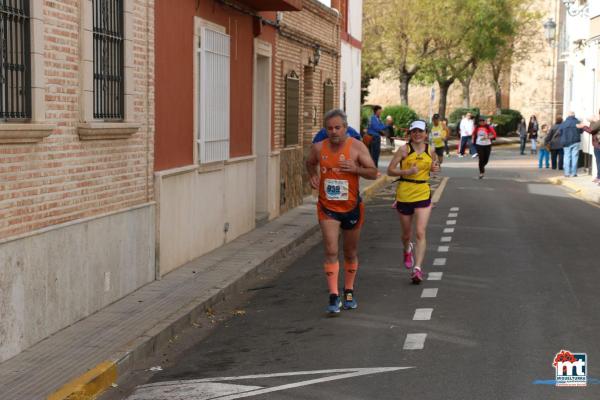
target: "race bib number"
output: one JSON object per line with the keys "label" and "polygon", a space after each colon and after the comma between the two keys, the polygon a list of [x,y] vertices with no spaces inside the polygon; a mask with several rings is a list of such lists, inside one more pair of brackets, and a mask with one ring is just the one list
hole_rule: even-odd
{"label": "race bib number", "polygon": [[348,200],[349,196],[349,185],[347,180],[324,179],[324,187],[327,200],[338,201],[344,201]]}

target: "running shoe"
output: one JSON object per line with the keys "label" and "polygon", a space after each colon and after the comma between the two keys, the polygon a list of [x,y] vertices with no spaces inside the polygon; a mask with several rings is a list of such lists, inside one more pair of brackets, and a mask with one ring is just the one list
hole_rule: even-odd
{"label": "running shoe", "polygon": [[404,264],[407,269],[409,269],[413,268],[414,264],[414,246],[412,242],[409,242],[408,251],[409,252],[404,252]]}
{"label": "running shoe", "polygon": [[484,178],[484,174],[479,174],[479,179],[483,179]]}
{"label": "running shoe", "polygon": [[344,310],[355,309],[357,308],[357,302],[354,297],[353,294],[353,290],[348,289],[347,291],[345,288],[344,292],[343,301],[343,306]]}
{"label": "running shoe", "polygon": [[415,267],[412,272],[411,275],[411,279],[414,284],[420,284],[423,280],[423,275],[422,271],[420,267]]}
{"label": "running shoe", "polygon": [[478,157],[478,154],[476,153],[474,154],[470,157],[474,158]]}
{"label": "running shoe", "polygon": [[329,301],[329,305],[327,306],[327,310],[328,314],[332,315],[336,315],[339,314],[342,306],[342,302],[338,294],[330,294]]}

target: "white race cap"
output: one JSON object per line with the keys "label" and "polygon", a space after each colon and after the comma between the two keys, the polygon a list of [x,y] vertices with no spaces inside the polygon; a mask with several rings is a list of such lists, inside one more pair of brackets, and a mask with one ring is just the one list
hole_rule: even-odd
{"label": "white race cap", "polygon": [[409,131],[411,131],[414,129],[419,129],[423,131],[426,131],[426,126],[425,122],[420,120],[417,120],[412,122],[409,128]]}

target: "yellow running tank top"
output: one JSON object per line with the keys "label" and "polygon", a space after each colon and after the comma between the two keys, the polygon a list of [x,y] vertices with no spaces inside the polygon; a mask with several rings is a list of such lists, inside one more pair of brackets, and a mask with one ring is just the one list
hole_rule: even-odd
{"label": "yellow running tank top", "polygon": [[444,141],[443,143],[444,133],[444,129],[441,123],[439,123],[437,127],[432,125],[431,130],[432,145],[436,148],[444,147]]}
{"label": "yellow running tank top", "polygon": [[419,171],[416,174],[404,176],[399,179],[396,192],[396,200],[399,202],[405,202],[409,203],[427,200],[431,197],[430,187],[429,182],[431,165],[433,161],[429,152],[429,145],[426,145],[424,153],[416,153],[410,143],[408,144],[409,150],[407,156],[400,163],[400,169],[409,169],[415,163]]}

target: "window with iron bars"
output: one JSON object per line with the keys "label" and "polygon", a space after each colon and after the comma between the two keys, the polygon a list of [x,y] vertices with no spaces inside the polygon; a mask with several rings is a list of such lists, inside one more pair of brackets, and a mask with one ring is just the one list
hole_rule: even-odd
{"label": "window with iron bars", "polygon": [[31,119],[31,68],[30,39],[29,0],[0,0],[0,121],[22,121]]}
{"label": "window with iron bars", "polygon": [[93,0],[93,85],[94,93],[93,118],[108,121],[120,121],[124,119],[124,55],[123,0]]}

